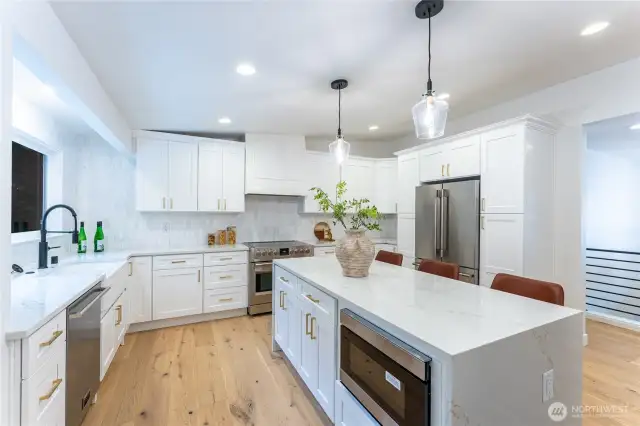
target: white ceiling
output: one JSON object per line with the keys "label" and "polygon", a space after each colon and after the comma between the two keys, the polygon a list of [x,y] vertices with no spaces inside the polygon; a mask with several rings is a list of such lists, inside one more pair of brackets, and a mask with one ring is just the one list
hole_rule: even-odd
{"label": "white ceiling", "polygon": [[13,84],[14,96],[28,102],[39,110],[44,114],[52,118],[60,130],[72,134],[89,134],[94,132],[77,114],[74,110],[58,98],[53,90],[39,79],[23,64],[19,61],[14,59],[13,64]]}
{"label": "white ceiling", "polygon": [[[329,81],[340,77],[350,79],[343,97],[343,128],[346,136],[382,138],[412,132],[410,109],[426,86],[428,25],[414,16],[415,1],[274,0],[270,1],[166,2],[53,2],[54,9],[105,88],[133,128],[182,131],[221,132],[263,132],[326,135],[336,132],[337,95],[329,88]],[[435,90],[451,93],[450,117],[457,117],[629,59],[640,56],[640,24],[640,2],[582,1],[446,1],[444,11],[433,19],[432,70]],[[612,23],[605,32],[588,38],[578,35],[585,25],[602,19]],[[254,62],[258,74],[245,78],[235,73],[235,66],[242,61]],[[234,122],[226,127],[216,121],[222,116],[229,116]],[[372,123],[381,126],[376,134],[367,132]]]}
{"label": "white ceiling", "polygon": [[593,123],[585,126],[587,135],[587,145],[588,149],[603,151],[625,155],[633,155],[636,159],[640,153],[640,130],[631,130],[630,127],[636,124],[640,124],[640,112]]}

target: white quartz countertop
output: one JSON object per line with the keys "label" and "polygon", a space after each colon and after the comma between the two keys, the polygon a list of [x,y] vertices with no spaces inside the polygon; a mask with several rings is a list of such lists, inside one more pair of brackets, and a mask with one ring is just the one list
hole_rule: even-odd
{"label": "white quartz countertop", "polygon": [[379,320],[378,325],[389,324],[432,347],[453,356],[574,315],[582,315],[581,311],[542,302],[405,268],[374,261],[367,278],[350,278],[342,276],[341,267],[334,257],[312,257],[304,258],[275,260],[274,263],[337,298],[342,299],[367,312]]}
{"label": "white quartz countertop", "polygon": [[11,305],[6,336],[6,340],[15,340],[28,337],[65,309],[97,283],[107,279],[125,264],[130,257],[181,254],[247,251],[248,247],[242,244],[219,246],[200,246],[177,248],[146,248],[73,256],[63,259],[57,267],[22,275],[11,280]]}

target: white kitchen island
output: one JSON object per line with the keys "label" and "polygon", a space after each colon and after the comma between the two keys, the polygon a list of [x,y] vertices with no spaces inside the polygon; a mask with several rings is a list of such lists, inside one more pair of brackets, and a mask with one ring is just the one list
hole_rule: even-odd
{"label": "white kitchen island", "polygon": [[[343,403],[340,388],[336,383],[340,369],[340,335],[339,312],[346,308],[431,358],[431,425],[444,426],[480,425],[495,426],[540,426],[557,424],[548,415],[549,404],[559,401],[568,407],[569,413],[562,425],[580,425],[582,420],[571,416],[571,407],[580,405],[582,396],[582,352],[583,317],[582,312],[375,261],[368,277],[359,279],[344,277],[336,259],[332,257],[275,260],[274,265],[274,349],[281,349],[328,416],[338,424],[355,424],[344,420]],[[543,387],[543,375],[553,369],[553,383]],[[358,421],[362,425],[371,419]]]}

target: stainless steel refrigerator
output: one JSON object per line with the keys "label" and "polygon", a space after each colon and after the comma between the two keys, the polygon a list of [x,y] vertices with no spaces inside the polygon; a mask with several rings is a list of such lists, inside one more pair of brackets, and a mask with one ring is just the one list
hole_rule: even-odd
{"label": "stainless steel refrigerator", "polygon": [[479,178],[474,178],[443,183],[424,184],[416,188],[415,255],[418,261],[422,259],[430,259],[458,264],[460,268],[460,280],[478,284],[479,276],[479,253],[480,249],[479,218],[480,183]]}

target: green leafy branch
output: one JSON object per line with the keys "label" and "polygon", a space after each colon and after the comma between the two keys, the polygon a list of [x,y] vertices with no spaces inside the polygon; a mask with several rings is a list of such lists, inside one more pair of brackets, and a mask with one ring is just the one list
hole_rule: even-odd
{"label": "green leafy branch", "polygon": [[[331,212],[334,225],[340,223],[345,229],[356,230],[363,229],[381,231],[379,222],[382,216],[375,205],[369,205],[370,200],[366,199],[354,199],[348,200],[344,199],[347,190],[345,181],[340,181],[336,186],[336,199],[333,203],[330,197],[325,191],[320,188],[316,187],[309,189],[315,192],[314,199],[319,203],[320,207],[323,212]],[[348,215],[350,216],[348,220],[350,224],[349,228],[346,223]]]}

